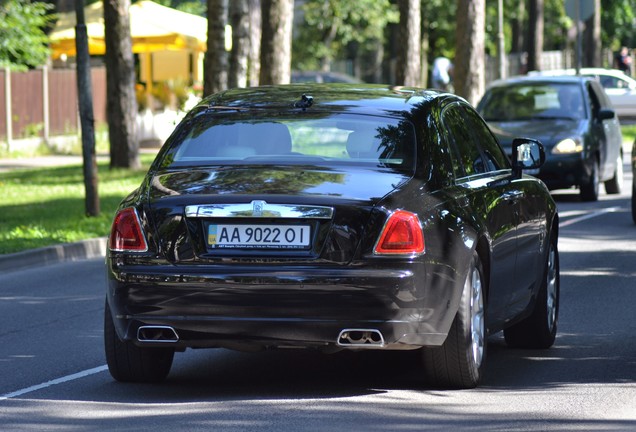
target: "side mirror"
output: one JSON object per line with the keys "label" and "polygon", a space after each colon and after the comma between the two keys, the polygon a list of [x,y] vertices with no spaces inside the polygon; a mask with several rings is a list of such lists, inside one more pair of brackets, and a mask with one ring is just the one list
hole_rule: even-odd
{"label": "side mirror", "polygon": [[599,119],[602,120],[606,120],[615,118],[615,111],[611,109],[604,108],[599,110]]}
{"label": "side mirror", "polygon": [[512,143],[512,169],[514,178],[520,178],[523,170],[537,169],[541,167],[545,161],[545,151],[543,145],[537,140],[526,138],[515,138]]}

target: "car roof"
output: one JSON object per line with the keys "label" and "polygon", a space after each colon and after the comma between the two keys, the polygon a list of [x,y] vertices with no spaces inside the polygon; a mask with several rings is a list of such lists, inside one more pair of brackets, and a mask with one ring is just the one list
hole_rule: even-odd
{"label": "car roof", "polygon": [[582,84],[587,81],[596,81],[591,77],[587,76],[565,75],[524,75],[522,76],[517,76],[495,81],[490,84],[487,88],[506,86],[514,85],[550,83],[559,84],[557,83],[566,84]]}
{"label": "car roof", "polygon": [[[607,75],[625,79],[631,79],[630,75],[626,75],[623,71],[617,69],[613,69],[599,68],[589,67],[591,68],[581,68],[580,73],[584,75]],[[575,75],[577,69],[569,68],[567,69],[558,69],[542,71],[532,71],[528,72],[528,75],[535,76],[544,76],[567,75]]]}
{"label": "car roof", "polygon": [[[634,79],[621,70],[616,69],[594,68],[580,68],[580,75],[601,75],[610,76],[624,80],[636,82]],[[553,70],[539,71],[532,71],[528,72],[528,75],[533,76],[548,76],[571,75],[576,75],[576,69],[551,69]]]}
{"label": "car roof", "polygon": [[265,109],[283,110],[302,109],[302,95],[310,96],[313,100],[311,105],[305,108],[315,111],[336,111],[398,117],[416,107],[421,107],[443,99],[464,100],[457,96],[441,92],[410,87],[392,86],[369,84],[328,84],[302,83],[248,88],[232,89],[207,97],[201,101],[193,111],[199,110],[220,110]]}

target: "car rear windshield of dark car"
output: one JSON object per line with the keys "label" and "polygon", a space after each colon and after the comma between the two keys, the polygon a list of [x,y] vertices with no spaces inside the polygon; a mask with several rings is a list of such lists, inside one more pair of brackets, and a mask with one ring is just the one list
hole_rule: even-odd
{"label": "car rear windshield of dark car", "polygon": [[410,172],[414,169],[415,149],[414,127],[409,121],[376,116],[322,113],[260,117],[245,113],[202,115],[180,125],[168,144],[170,148],[162,164],[163,168],[173,167],[223,165],[233,164],[240,165],[252,164],[267,165],[279,164],[332,166],[337,165],[352,165],[384,167]]}

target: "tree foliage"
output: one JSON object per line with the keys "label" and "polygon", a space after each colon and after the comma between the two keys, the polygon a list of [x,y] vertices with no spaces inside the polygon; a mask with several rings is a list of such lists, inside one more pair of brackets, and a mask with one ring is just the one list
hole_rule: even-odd
{"label": "tree foliage", "polygon": [[601,0],[601,7],[603,12],[601,15],[601,35],[603,46],[616,51],[622,46],[627,46],[632,48],[636,48],[636,0]]}
{"label": "tree foliage", "polygon": [[430,64],[434,58],[442,56],[453,59],[455,56],[455,42],[456,22],[457,0],[432,0],[422,2],[423,32],[428,34],[429,42],[429,49],[428,58]]}
{"label": "tree foliage", "polygon": [[307,0],[304,4],[302,10],[304,21],[294,39],[293,52],[293,64],[295,68],[304,69],[328,69],[330,62],[335,58],[346,56],[349,44],[354,43],[363,51],[376,48],[374,42],[383,41],[386,27],[390,23],[398,23],[399,15],[395,6],[388,0]]}
{"label": "tree foliage", "polygon": [[8,67],[14,70],[24,70],[45,64],[49,55],[48,38],[44,31],[47,25],[53,20],[54,16],[46,14],[54,7],[50,4],[26,0],[10,0],[0,2],[0,67]]}
{"label": "tree foliage", "polygon": [[156,3],[179,10],[185,12],[204,17],[206,16],[206,4],[205,0],[152,0]]}

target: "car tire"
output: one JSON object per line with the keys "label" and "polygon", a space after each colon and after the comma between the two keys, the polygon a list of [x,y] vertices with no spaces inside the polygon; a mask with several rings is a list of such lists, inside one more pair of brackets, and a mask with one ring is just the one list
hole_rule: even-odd
{"label": "car tire", "polygon": [[599,188],[600,182],[599,165],[598,161],[595,160],[592,165],[592,172],[591,172],[588,180],[584,183],[580,185],[580,197],[582,201],[597,201],[599,196]]}
{"label": "car tire", "polygon": [[604,183],[606,194],[620,194],[622,190],[623,180],[623,161],[622,154],[619,154],[615,171],[613,177],[609,180]]}
{"label": "car tire", "polygon": [[132,342],[120,340],[116,332],[108,304],[106,302],[104,320],[104,335],[105,351],[108,368],[111,375],[115,380],[123,382],[160,382],[166,378],[172,365],[175,350],[171,348],[144,348],[136,346]]}
{"label": "car tire", "polygon": [[540,289],[538,294],[533,313],[522,321],[504,330],[504,337],[508,346],[519,348],[546,349],[552,346],[556,338],[559,308],[560,288],[560,280],[559,259],[556,236],[553,236],[550,241],[546,262]]}
{"label": "car tire", "polygon": [[441,388],[459,388],[463,389],[476,387],[482,378],[487,343],[486,339],[485,316],[486,310],[484,278],[484,272],[478,255],[474,252],[467,275],[458,310],[448,334],[446,341],[439,347],[426,347],[422,349],[425,377],[428,384]]}

